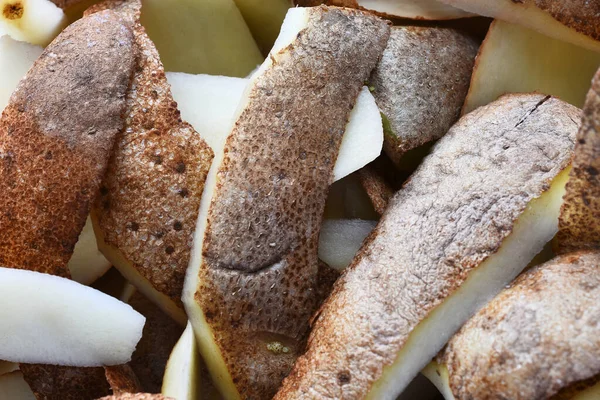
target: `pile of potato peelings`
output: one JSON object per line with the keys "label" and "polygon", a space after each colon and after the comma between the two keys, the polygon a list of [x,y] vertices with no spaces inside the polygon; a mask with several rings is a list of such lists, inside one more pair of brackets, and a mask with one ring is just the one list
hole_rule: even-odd
{"label": "pile of potato peelings", "polygon": [[585,0],[296,0],[296,5],[284,0],[0,0],[0,294],[0,399],[422,399],[440,396],[416,378],[421,371],[446,399],[599,399],[600,393],[600,73],[600,2]]}

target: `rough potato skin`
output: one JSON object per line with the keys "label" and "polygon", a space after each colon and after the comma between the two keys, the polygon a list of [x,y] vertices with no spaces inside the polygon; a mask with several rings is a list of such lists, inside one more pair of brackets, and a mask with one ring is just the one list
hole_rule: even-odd
{"label": "rough potato skin", "polygon": [[[519,400],[572,398],[565,397],[568,387],[581,381],[595,380],[600,373],[600,336],[597,331],[600,318],[600,252],[583,251],[560,256],[525,273],[481,310],[452,338],[440,359],[448,366],[451,389],[457,400],[493,400],[510,399]],[[563,395],[557,396],[561,390]]]}
{"label": "rough potato skin", "polygon": [[528,3],[533,3],[542,10],[550,14],[555,19],[564,25],[596,40],[600,40],[600,2],[596,1],[582,0],[564,0],[560,1],[552,0],[529,0]]}
{"label": "rough potato skin", "polygon": [[392,30],[388,45],[378,65],[369,81],[374,89],[373,94],[382,113],[390,124],[385,133],[384,152],[398,165],[403,154],[414,148],[440,138],[458,119],[468,91],[476,54],[479,46],[476,40],[465,33],[455,29],[447,28],[404,26],[394,26]]}
{"label": "rough potato skin", "polygon": [[577,137],[574,154],[573,165],[567,185],[559,223],[559,230],[556,240],[558,253],[562,253],[584,248],[600,248],[600,69],[592,81],[592,86],[587,96],[583,112],[582,124]]}
{"label": "rough potato skin", "polygon": [[0,122],[0,228],[0,265],[33,270],[68,277],[67,264],[97,193],[111,153],[116,135],[124,125],[125,97],[134,68],[135,51],[132,32],[110,11],[77,22],[67,28],[43,53],[14,92]]}
{"label": "rough potato skin", "polygon": [[463,117],[434,147],[431,153],[401,190],[394,196],[376,228],[366,240],[353,262],[337,281],[331,295],[322,308],[309,339],[308,350],[297,362],[275,399],[359,399],[365,397],[374,383],[381,377],[383,368],[393,363],[415,327],[449,296],[457,290],[475,268],[495,253],[531,200],[540,196],[549,186],[554,177],[569,164],[577,127],[578,109],[557,99],[536,94],[507,95]]}
{"label": "rough potato skin", "polygon": [[111,0],[93,7],[86,13],[93,13],[106,8],[116,11],[131,25],[140,54],[131,90],[127,94],[127,117],[124,132],[118,137],[115,151],[110,161],[107,173],[94,209],[96,225],[105,243],[115,248],[129,261],[129,265],[122,265],[116,260],[111,260],[118,269],[134,268],[149,281],[154,289],[167,296],[182,309],[181,296],[185,274],[189,261],[192,241],[204,184],[213,156],[212,151],[196,131],[187,123],[182,121],[177,105],[172,96],[158,52],[139,21],[141,5],[141,0]]}
{"label": "rough potato skin", "polygon": [[87,368],[32,364],[20,364],[20,368],[23,374],[25,380],[35,395],[37,400],[71,400],[94,399],[100,397],[109,395],[111,391],[105,376],[105,370],[101,367]]}
{"label": "rough potato skin", "polygon": [[[317,250],[318,236],[329,186],[333,179],[332,172],[349,115],[361,88],[380,57],[389,35],[389,23],[361,11],[322,7],[310,8],[308,25],[291,45],[271,57],[275,61],[252,85],[247,103],[226,143],[224,159],[218,170],[217,181],[209,210],[195,299],[202,309],[234,382],[242,398],[259,399],[272,397],[302,349],[310,318],[318,305],[319,280]],[[273,353],[266,346],[273,341],[280,341],[291,350],[285,353]]]}
{"label": "rough potato skin", "polygon": [[368,165],[358,171],[358,177],[361,184],[368,196],[375,210],[379,215],[383,214],[390,200],[394,194],[394,190],[376,170],[373,166]]}

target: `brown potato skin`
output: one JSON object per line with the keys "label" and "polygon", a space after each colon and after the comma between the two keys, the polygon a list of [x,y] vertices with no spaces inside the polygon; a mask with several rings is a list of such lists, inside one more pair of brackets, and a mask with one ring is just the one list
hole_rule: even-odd
{"label": "brown potato skin", "polygon": [[452,339],[438,361],[446,364],[450,375],[450,387],[457,400],[477,399],[486,400],[567,399],[597,382],[600,377],[600,337],[597,326],[600,309],[600,251],[581,251],[563,255],[526,272],[475,315]]}
{"label": "brown potato skin", "polygon": [[[307,9],[309,21],[293,43],[272,57],[275,62],[252,84],[247,102],[226,143],[224,159],[219,167],[202,246],[202,255],[195,301],[202,309],[241,398],[259,399],[272,397],[302,350],[311,317],[319,304],[320,279],[317,249],[319,231],[329,187],[333,180],[333,169],[347,122],[360,90],[379,59],[389,36],[389,24],[373,15],[355,10],[321,6]],[[275,341],[283,343],[290,351],[282,353],[271,352],[266,345]]]}
{"label": "brown potato skin", "polygon": [[104,175],[116,136],[124,124],[125,96],[132,75],[136,53],[131,32],[114,13],[109,11],[77,22],[67,28],[44,52],[16,89],[0,120],[0,213],[0,265],[33,270],[68,277],[67,265],[93,202],[98,194],[101,179]]}
{"label": "brown potato skin", "polygon": [[504,95],[497,101],[463,117],[434,147],[431,153],[400,191],[393,197],[378,225],[368,238],[350,266],[337,281],[331,295],[321,309],[309,339],[307,352],[300,357],[275,398],[279,400],[298,399],[360,399],[366,396],[374,383],[382,376],[383,369],[393,363],[415,327],[449,296],[454,293],[475,269],[498,250],[531,200],[538,197],[549,188],[551,181],[569,164],[578,125],[574,120],[580,113],[578,109],[557,99],[537,94]]}
{"label": "brown potato skin", "polygon": [[581,249],[600,249],[600,129],[600,69],[593,80],[591,88],[587,96],[583,111],[582,125],[578,133],[573,161],[573,165],[567,185],[559,223],[559,231],[556,238],[556,252],[563,253]]}
{"label": "brown potato skin", "polygon": [[380,62],[369,80],[369,84],[374,88],[373,95],[381,112],[386,118],[385,131],[384,151],[398,167],[401,163],[401,159],[406,152],[442,137],[458,119],[468,91],[479,44],[473,37],[459,30],[450,28],[408,26],[394,26],[388,44]]}
{"label": "brown potato skin", "polygon": [[[115,10],[130,25],[141,55],[137,60],[132,89],[126,94],[127,117],[124,131],[118,137],[102,186],[101,193],[94,206],[94,222],[105,243],[115,248],[152,286],[155,290],[167,296],[182,309],[181,295],[204,184],[213,158],[213,152],[191,125],[182,120],[177,105],[172,96],[158,52],[139,21],[141,10],[141,1],[110,0],[97,4],[85,13],[90,14],[103,9]],[[117,268],[125,268],[115,260],[111,260]]]}

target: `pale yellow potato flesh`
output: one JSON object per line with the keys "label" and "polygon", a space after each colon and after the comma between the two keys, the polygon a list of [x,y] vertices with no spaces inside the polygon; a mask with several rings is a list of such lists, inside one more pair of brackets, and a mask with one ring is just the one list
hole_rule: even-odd
{"label": "pale yellow potato flesh", "polygon": [[17,370],[1,375],[0,376],[0,399],[13,400],[36,400],[36,398],[29,386],[24,380],[22,372],[18,370]]}
{"label": "pale yellow potato flesh", "polygon": [[447,368],[445,364],[439,364],[433,361],[425,367],[425,368],[420,372],[431,381],[438,390],[445,400],[455,400],[449,385],[449,373]]}
{"label": "pale yellow potato flesh", "polygon": [[241,14],[232,0],[143,0],[141,21],[158,50],[166,71],[194,73],[220,74],[230,76],[244,77],[264,60]]}
{"label": "pale yellow potato flesh", "polygon": [[463,109],[463,114],[494,101],[504,93],[536,92],[555,96],[580,108],[582,107],[593,76],[600,65],[600,54],[572,44],[548,37],[532,30],[496,19],[492,24],[485,40],[480,49],[472,77],[471,84]]}
{"label": "pale yellow potato flesh", "polygon": [[448,20],[472,16],[473,15],[460,9],[442,3],[436,0],[421,0],[417,1],[411,0],[357,0],[358,5],[367,9],[397,17],[424,20]]}
{"label": "pale yellow potato flesh", "polygon": [[268,54],[278,35],[283,21],[288,10],[292,5],[291,0],[234,0],[238,8],[242,14],[252,34],[263,54]]}
{"label": "pale yellow potato flesh", "polygon": [[431,360],[436,354],[436,349],[441,348],[444,344],[476,310],[493,298],[506,284],[514,279],[534,256],[539,253],[547,242],[551,240],[558,230],[558,218],[570,167],[557,174],[550,188],[539,197],[528,204],[527,208],[515,223],[512,233],[504,240],[499,250],[475,269],[455,293],[450,296],[413,330],[407,342],[398,354],[394,363],[384,369],[383,374],[372,387],[367,397],[368,400],[394,399],[394,394],[407,385],[412,377],[426,365],[418,365],[425,354]]}
{"label": "pale yellow potato flesh", "polygon": [[[534,0],[439,0],[444,3],[477,14],[495,18],[533,29],[550,37],[558,39],[596,51],[600,51],[600,41],[596,40],[589,36],[563,24],[556,19],[549,13],[539,8],[533,4]],[[545,2],[548,6],[557,5],[558,9],[561,5],[565,8],[576,7],[575,2],[562,0]],[[582,25],[593,25],[592,19],[597,17],[588,15]],[[589,10],[593,7],[596,1],[588,1]],[[563,10],[565,17],[569,17],[568,13],[573,10]],[[582,19],[578,16],[571,16],[572,20]]]}
{"label": "pale yellow potato flesh", "polygon": [[193,330],[191,324],[188,322],[186,329],[173,349],[166,366],[161,393],[164,395],[179,400],[195,400],[200,392],[199,359],[200,359]]}

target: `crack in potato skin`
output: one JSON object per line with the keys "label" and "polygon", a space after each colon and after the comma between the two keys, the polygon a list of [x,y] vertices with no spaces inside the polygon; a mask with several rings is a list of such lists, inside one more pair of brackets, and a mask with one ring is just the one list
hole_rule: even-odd
{"label": "crack in potato skin", "polygon": [[382,376],[384,367],[392,364],[417,325],[422,321],[466,280],[470,272],[495,253],[531,200],[540,196],[549,186],[554,177],[569,164],[578,125],[572,121],[580,115],[578,109],[554,98],[539,104],[546,97],[535,94],[506,96],[463,117],[434,147],[431,153],[401,190],[393,198],[376,228],[366,240],[352,264],[335,284],[332,294],[323,307],[310,336],[307,353],[299,360],[275,399],[311,398],[344,399],[364,398],[374,383]]}
{"label": "crack in potato skin", "polygon": [[474,316],[452,339],[438,361],[447,364],[449,373],[451,389],[456,398],[462,400],[523,399],[567,399],[597,382],[600,375],[600,338],[597,329],[600,313],[597,300],[600,295],[600,252],[582,251],[561,256],[526,272]]}

